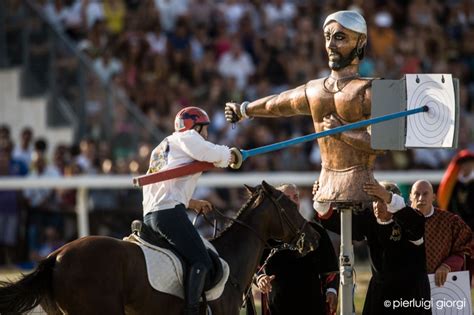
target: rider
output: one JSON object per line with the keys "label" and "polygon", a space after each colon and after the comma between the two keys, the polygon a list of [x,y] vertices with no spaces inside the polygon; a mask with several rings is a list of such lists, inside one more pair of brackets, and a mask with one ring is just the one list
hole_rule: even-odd
{"label": "rider", "polygon": [[[198,233],[188,218],[185,209],[190,208],[197,212],[207,212],[211,210],[212,206],[208,201],[191,199],[199,177],[202,172],[144,186],[143,193],[144,223],[168,240],[184,258],[189,266],[184,287],[185,291],[185,314],[199,314],[199,300],[204,288],[206,277],[212,266],[212,262]],[[242,158],[236,148],[230,149],[226,146],[213,144],[207,141],[208,133],[209,117],[205,111],[197,107],[187,107],[178,112],[175,119],[175,132],[163,140],[153,151],[151,155],[148,173],[152,173],[197,160],[213,163],[217,167],[226,167]]]}

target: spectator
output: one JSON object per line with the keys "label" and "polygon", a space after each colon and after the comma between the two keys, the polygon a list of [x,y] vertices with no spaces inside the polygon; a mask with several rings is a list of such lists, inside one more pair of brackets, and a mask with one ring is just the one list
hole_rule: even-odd
{"label": "spectator", "polygon": [[[50,188],[32,188],[24,190],[23,194],[26,200],[28,205],[32,208],[41,209],[50,209],[54,208],[54,190]],[[32,156],[31,171],[28,177],[31,178],[57,178],[61,176],[57,169],[48,165],[46,159],[45,155],[35,152]]]}
{"label": "spectator", "polygon": [[117,58],[113,57],[112,51],[110,47],[105,49],[104,49],[102,53],[99,57],[95,59],[94,64],[93,64],[96,71],[99,76],[104,83],[109,83],[114,76],[119,74],[122,70],[122,64]]}
{"label": "spectator", "polygon": [[187,6],[188,0],[155,0],[155,4],[156,8],[160,14],[160,18],[162,27],[164,31],[169,32],[173,31],[175,27],[176,20],[181,16],[185,15],[187,12]]}
{"label": "spectator", "polygon": [[45,156],[47,155],[48,147],[48,143],[46,139],[42,138],[37,138],[34,143],[33,153],[43,156]]}
{"label": "spectator", "polygon": [[222,19],[226,21],[226,30],[228,34],[235,34],[239,27],[239,23],[241,19],[247,12],[247,7],[243,0],[224,0],[219,6],[218,4],[218,9]]}
{"label": "spectator", "polygon": [[42,232],[41,239],[37,247],[31,250],[30,255],[30,259],[34,262],[38,262],[47,257],[51,253],[65,244],[65,241],[61,239],[59,231],[53,226],[47,226]]}
{"label": "spectator", "polygon": [[241,44],[235,38],[232,43],[231,50],[223,54],[220,59],[218,64],[218,68],[219,72],[223,77],[230,78],[234,78],[238,89],[243,90],[247,86],[249,78],[255,71],[255,69],[251,58],[249,54],[243,50]]}
{"label": "spectator", "polygon": [[81,140],[80,145],[80,154],[76,158],[76,162],[83,172],[87,174],[96,174],[98,167],[96,157],[96,142],[89,138]]}
{"label": "spectator", "polygon": [[103,0],[103,10],[106,28],[110,35],[114,36],[118,36],[123,30],[125,26],[126,7],[125,6],[124,0]]}
{"label": "spectator", "polygon": [[280,0],[271,0],[265,4],[264,9],[264,16],[266,25],[269,30],[277,24],[282,23],[288,27],[292,27],[293,18],[297,15],[297,11],[295,5],[292,1]]}
{"label": "spectator", "polygon": [[458,215],[468,224],[471,230],[474,229],[474,212],[472,208],[474,204],[474,153],[467,150],[462,150],[456,155],[450,163],[444,175],[438,190],[438,204],[441,209],[446,209]]}
{"label": "spectator", "polygon": [[[0,265],[5,264],[10,264],[14,262],[18,255],[18,248],[16,248],[18,241],[18,237],[20,218],[20,195],[18,191],[8,190],[0,190]],[[11,146],[0,146],[0,177],[5,176],[23,176],[21,167],[17,167],[18,165],[11,157]]]}
{"label": "spectator", "polygon": [[32,138],[33,140],[33,131],[30,127],[26,127],[22,129],[21,133],[20,144],[15,146],[15,148],[13,152],[13,158],[20,161],[26,165],[28,166],[30,165],[33,149]]}

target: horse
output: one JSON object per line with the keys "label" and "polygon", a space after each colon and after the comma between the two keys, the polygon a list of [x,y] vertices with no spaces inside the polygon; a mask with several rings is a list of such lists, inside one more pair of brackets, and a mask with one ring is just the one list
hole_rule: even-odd
{"label": "horse", "polygon": [[[0,282],[0,314],[17,314],[29,311],[39,305],[49,314],[57,315],[62,314],[76,315],[131,314],[156,314],[177,315],[183,313],[184,301],[178,297],[154,290],[149,283],[143,253],[137,244],[105,236],[88,236],[73,241],[56,250],[38,264],[34,271],[15,282]],[[230,267],[230,274],[222,295],[216,300],[207,302],[214,315],[238,315],[242,304],[242,299],[246,290],[250,285],[268,240],[273,239],[300,246],[303,255],[312,250],[319,240],[319,234],[308,226],[305,219],[300,215],[296,205],[280,191],[263,181],[261,185],[254,187],[247,187],[251,196],[238,212],[237,217],[217,236],[210,241]],[[200,314],[205,314],[206,308],[202,302]]]}

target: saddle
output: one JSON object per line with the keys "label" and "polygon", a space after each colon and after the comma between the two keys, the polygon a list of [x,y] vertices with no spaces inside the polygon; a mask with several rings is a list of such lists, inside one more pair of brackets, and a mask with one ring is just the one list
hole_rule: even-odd
{"label": "saddle", "polygon": [[[132,242],[140,246],[145,256],[149,280],[152,287],[159,291],[168,293],[183,298],[184,294],[183,286],[185,277],[185,273],[188,268],[185,260],[165,238],[152,230],[145,224],[138,220],[132,221],[132,234],[123,240]],[[213,266],[209,272],[206,280],[204,289],[206,298],[209,301],[217,299],[222,293],[230,272],[228,265],[224,260],[219,257],[217,252],[213,245],[208,241],[203,239],[204,244],[208,250]]]}

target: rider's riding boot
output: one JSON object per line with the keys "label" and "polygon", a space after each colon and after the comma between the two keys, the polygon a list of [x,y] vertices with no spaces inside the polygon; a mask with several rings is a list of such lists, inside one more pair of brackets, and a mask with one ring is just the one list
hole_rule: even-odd
{"label": "rider's riding boot", "polygon": [[199,301],[201,296],[203,292],[204,287],[207,273],[207,269],[201,264],[195,264],[189,268],[187,277],[187,281],[185,285],[185,304],[186,302],[184,313],[186,315],[199,315]]}

